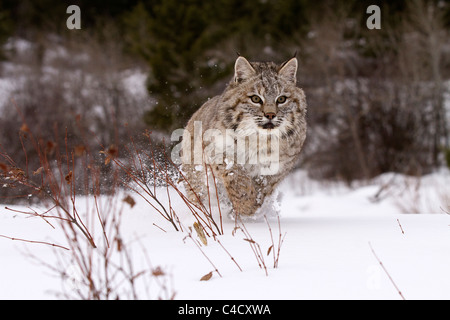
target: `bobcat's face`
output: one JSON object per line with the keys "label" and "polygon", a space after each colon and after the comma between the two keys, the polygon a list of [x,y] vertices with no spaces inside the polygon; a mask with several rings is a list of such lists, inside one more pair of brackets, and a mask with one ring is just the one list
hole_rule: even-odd
{"label": "bobcat's face", "polygon": [[250,64],[245,58],[239,57],[235,66],[235,77],[228,90],[236,100],[231,106],[227,108],[225,116],[225,124],[233,129],[264,131],[268,131],[272,129],[279,129],[282,134],[288,134],[293,135],[296,131],[296,121],[298,121],[298,117],[304,117],[305,110],[304,95],[303,91],[297,87],[295,82],[297,66],[297,60],[294,58],[279,66],[273,63],[254,63]]}
{"label": "bobcat's face", "polygon": [[257,127],[259,128],[268,130],[276,128],[283,129],[289,122],[288,115],[297,109],[297,104],[291,95],[292,88],[281,81],[269,79],[263,79],[260,81],[256,82],[247,94],[248,99],[247,103],[242,105],[242,108],[247,111],[249,115]]}

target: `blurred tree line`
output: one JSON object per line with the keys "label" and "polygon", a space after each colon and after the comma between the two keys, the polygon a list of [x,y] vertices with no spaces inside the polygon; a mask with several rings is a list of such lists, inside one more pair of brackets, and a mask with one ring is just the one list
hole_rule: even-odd
{"label": "blurred tree line", "polygon": [[[266,0],[217,0],[213,1],[185,0],[114,1],[86,0],[61,1],[49,0],[0,0],[0,41],[5,42],[11,35],[34,40],[47,33],[57,34],[64,39],[87,33],[96,34],[98,42],[106,41],[115,48],[129,58],[141,61],[148,68],[147,89],[154,101],[146,107],[141,119],[151,130],[170,133],[173,129],[183,127],[190,115],[210,97],[219,94],[230,79],[237,52],[253,60],[268,60],[282,62],[297,52],[300,60],[299,83],[306,92],[309,105],[308,118],[310,129],[302,161],[303,166],[315,177],[351,180],[372,177],[383,172],[392,171],[414,174],[423,174],[449,159],[449,127],[445,103],[450,75],[450,2],[441,0],[411,0],[389,1],[353,0],[348,1]],[[81,9],[81,30],[69,31],[66,27],[66,7],[76,3]],[[381,9],[381,30],[366,29],[367,6],[377,4]]]}
{"label": "blurred tree line", "polygon": [[[152,70],[148,80],[148,91],[157,98],[158,103],[145,116],[145,122],[152,127],[169,131],[184,124],[185,119],[191,114],[213,93],[219,93],[230,74],[233,62],[237,52],[247,56],[254,60],[284,60],[297,51],[304,51],[298,39],[305,37],[310,29],[314,14],[319,14],[326,8],[339,11],[344,2],[295,0],[221,0],[211,1],[189,0],[182,1],[172,0],[129,1],[125,0],[104,1],[96,0],[59,1],[49,0],[3,0],[0,15],[3,41],[8,33],[29,36],[42,30],[65,33],[66,8],[70,4],[76,4],[81,8],[83,29],[91,30],[102,27],[102,20],[111,19],[118,25],[117,41],[125,43],[125,51],[141,56]],[[363,13],[373,1],[354,1],[345,1],[344,7],[349,11],[349,17],[359,18],[359,24],[365,24]],[[380,3],[383,13],[390,13],[383,18],[383,22],[389,19],[394,23],[396,15],[404,10],[406,0]]]}

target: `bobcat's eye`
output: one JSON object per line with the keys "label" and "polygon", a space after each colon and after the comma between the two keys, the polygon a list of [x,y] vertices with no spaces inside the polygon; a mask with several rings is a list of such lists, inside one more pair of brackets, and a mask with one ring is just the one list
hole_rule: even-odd
{"label": "bobcat's eye", "polygon": [[251,96],[250,98],[253,103],[261,104],[262,102],[261,98],[259,96],[255,95]]}
{"label": "bobcat's eye", "polygon": [[277,104],[282,104],[286,102],[287,98],[286,96],[279,96],[276,101]]}

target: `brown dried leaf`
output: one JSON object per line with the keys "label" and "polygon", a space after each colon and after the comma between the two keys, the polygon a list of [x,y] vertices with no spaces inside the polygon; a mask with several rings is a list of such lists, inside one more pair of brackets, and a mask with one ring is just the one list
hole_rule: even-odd
{"label": "brown dried leaf", "polygon": [[121,201],[123,201],[129,204],[132,209],[136,203],[134,199],[129,195],[128,195]]}
{"label": "brown dried leaf", "polygon": [[212,272],[209,272],[209,273],[203,276],[200,280],[201,281],[207,281],[211,279],[212,277]]}
{"label": "brown dried leaf", "polygon": [[244,240],[251,243],[256,243],[253,239],[249,239],[245,238],[242,240]]}
{"label": "brown dried leaf", "polygon": [[21,132],[24,132],[29,133],[30,131],[29,126],[28,128],[27,124],[24,123],[24,125],[23,123],[20,129]]}
{"label": "brown dried leaf", "polygon": [[273,245],[272,245],[268,248],[267,255],[268,256],[269,255],[273,247]]}
{"label": "brown dried leaf", "polygon": [[35,172],[34,170],[33,175],[37,175],[41,174],[44,169],[45,168],[42,167],[38,168]]}
{"label": "brown dried leaf", "polygon": [[116,158],[118,155],[118,148],[114,145],[112,145],[108,148],[107,153],[111,158]]}
{"label": "brown dried leaf", "polygon": [[65,181],[66,179],[67,184],[71,184],[72,182],[72,180],[73,174],[71,170],[65,177]]}
{"label": "brown dried leaf", "polygon": [[104,163],[106,164],[104,165],[108,165],[110,163],[111,159],[109,156],[107,156]]}
{"label": "brown dried leaf", "polygon": [[83,145],[79,145],[74,147],[74,152],[75,156],[79,157],[83,155],[86,150],[86,147]]}
{"label": "brown dried leaf", "polygon": [[118,149],[116,146],[112,145],[105,151],[101,151],[99,152],[106,155],[105,164],[106,165],[108,165],[112,159],[113,159],[117,158],[118,154]]}
{"label": "brown dried leaf", "polygon": [[121,252],[122,251],[123,243],[121,239],[122,238],[116,237],[117,248],[118,252]]}
{"label": "brown dried leaf", "polygon": [[4,172],[8,171],[8,167],[9,169],[8,165],[4,164],[5,163],[0,163],[0,170],[4,171]]}
{"label": "brown dried leaf", "polygon": [[202,226],[196,222],[194,222],[193,226],[198,236],[202,242],[206,247],[207,244],[207,239],[203,230]]}
{"label": "brown dried leaf", "polygon": [[11,168],[9,172],[12,176],[12,178],[17,179],[21,178],[21,177],[25,176],[25,172],[21,169],[16,167],[12,167],[14,168]]}
{"label": "brown dried leaf", "polygon": [[45,152],[49,154],[53,154],[53,153],[55,149],[56,145],[55,143],[51,141],[47,141],[46,146]]}
{"label": "brown dried leaf", "polygon": [[153,131],[151,131],[147,129],[146,129],[144,133],[143,134],[145,137],[150,138],[150,136],[152,132]]}
{"label": "brown dried leaf", "polygon": [[165,274],[163,270],[162,271],[161,267],[157,266],[159,267],[156,267],[156,268],[152,270],[152,275],[156,277],[160,276],[164,276]]}

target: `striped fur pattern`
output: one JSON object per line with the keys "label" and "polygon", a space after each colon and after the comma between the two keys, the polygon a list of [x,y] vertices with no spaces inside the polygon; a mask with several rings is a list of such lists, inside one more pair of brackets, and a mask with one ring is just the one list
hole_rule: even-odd
{"label": "striped fur pattern", "polygon": [[235,74],[223,93],[207,101],[192,117],[185,128],[182,144],[182,169],[189,183],[185,182],[187,194],[194,201],[200,200],[206,203],[208,195],[206,171],[214,174],[221,199],[224,203],[228,203],[233,213],[239,215],[254,215],[266,197],[272,194],[278,184],[292,169],[297,161],[306,136],[306,99],[303,90],[296,85],[297,61],[295,57],[280,65],[270,62],[249,62],[243,57],[238,57],[235,64]]}

